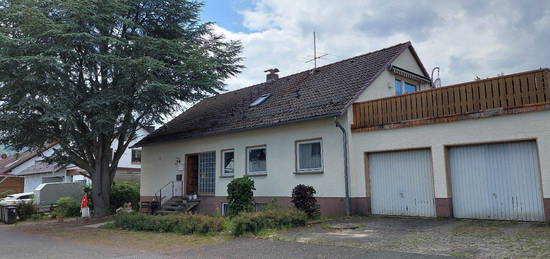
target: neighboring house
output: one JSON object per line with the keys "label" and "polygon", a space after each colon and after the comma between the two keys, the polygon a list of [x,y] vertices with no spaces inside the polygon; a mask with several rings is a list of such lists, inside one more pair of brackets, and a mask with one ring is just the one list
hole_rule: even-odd
{"label": "neighboring house", "polygon": [[32,164],[32,160],[36,155],[36,153],[30,152],[25,152],[21,153],[16,153],[12,155],[8,155],[7,153],[0,153],[0,192],[8,191],[20,192],[24,192],[24,178],[22,177],[12,175],[11,172],[16,168],[22,165],[24,166]]}
{"label": "neighboring house", "polygon": [[[42,183],[61,182],[80,182],[84,184],[91,184],[91,180],[80,173],[85,173],[85,170],[73,165],[64,166],[56,164],[49,164],[44,162],[43,159],[52,155],[56,146],[51,144],[42,152],[38,152],[30,151],[21,153],[13,156],[14,162],[4,169],[5,173],[10,175],[24,178],[24,192],[31,192]],[[128,148],[120,159],[117,172],[115,176],[115,182],[122,182],[139,183],[141,163],[141,150],[138,148]],[[134,144],[150,133],[152,129],[139,128],[137,138],[130,144]],[[116,141],[111,145],[114,147],[118,144]],[[15,159],[16,155],[20,158]]]}
{"label": "neighboring house", "polygon": [[375,214],[434,217],[481,218],[534,221],[550,220],[550,160],[538,159],[550,156],[550,70],[544,69],[432,89],[431,80],[411,44],[408,42],[281,78],[271,72],[264,83],[206,98],[145,138],[135,146],[142,146],[141,200],[145,202],[153,200],[165,201],[181,194],[198,194],[200,201],[197,211],[212,214],[226,208],[227,184],[235,177],[249,176],[255,180],[255,199],[258,204],[266,203],[275,197],[281,206],[290,206],[292,189],[300,183],[315,187],[322,216],[345,216],[348,206],[351,214]]}

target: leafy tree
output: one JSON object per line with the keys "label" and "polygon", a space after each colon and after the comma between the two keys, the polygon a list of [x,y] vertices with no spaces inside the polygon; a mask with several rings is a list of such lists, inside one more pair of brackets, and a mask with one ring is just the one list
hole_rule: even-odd
{"label": "leafy tree", "polygon": [[223,90],[223,81],[241,71],[240,43],[226,40],[213,32],[212,23],[202,23],[198,17],[203,3],[187,0],[0,0],[0,142],[18,149],[26,147],[41,148],[54,141],[62,147],[48,160],[62,164],[74,164],[86,170],[93,183],[94,216],[101,217],[109,213],[109,196],[118,163],[124,151],[135,137],[138,127],[162,122],[164,116],[177,110],[181,103],[195,101]]}

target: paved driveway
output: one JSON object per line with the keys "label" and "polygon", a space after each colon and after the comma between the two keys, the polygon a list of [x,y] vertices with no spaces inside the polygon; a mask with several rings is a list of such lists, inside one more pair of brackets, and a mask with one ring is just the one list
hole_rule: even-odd
{"label": "paved driveway", "polygon": [[[460,257],[480,257],[484,258],[491,257],[550,257],[550,224],[544,223],[530,223],[474,220],[447,220],[408,218],[355,217],[327,223],[322,223],[303,228],[280,232],[270,237],[272,239],[314,244],[345,246],[373,250],[403,252],[438,255],[448,255]],[[355,229],[334,229],[333,227],[341,224],[358,227]]]}
{"label": "paved driveway", "polygon": [[0,258],[439,258],[435,256],[430,256],[398,252],[391,252],[373,251],[365,249],[325,245],[307,244],[293,242],[247,238],[233,239],[212,245],[198,246],[188,249],[182,244],[182,250],[172,250],[168,252],[148,251],[116,245],[93,245],[69,239],[59,238],[32,233],[19,232],[16,227],[4,228],[0,225]]}

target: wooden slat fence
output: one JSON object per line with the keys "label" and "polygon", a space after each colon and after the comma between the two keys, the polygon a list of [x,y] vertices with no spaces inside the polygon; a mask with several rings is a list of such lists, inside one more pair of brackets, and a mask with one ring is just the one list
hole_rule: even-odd
{"label": "wooden slat fence", "polygon": [[475,81],[439,88],[422,91],[404,95],[385,98],[353,104],[354,129],[397,123],[414,120],[428,119],[475,113],[497,108],[511,108],[550,103],[550,69],[540,69],[532,71]]}

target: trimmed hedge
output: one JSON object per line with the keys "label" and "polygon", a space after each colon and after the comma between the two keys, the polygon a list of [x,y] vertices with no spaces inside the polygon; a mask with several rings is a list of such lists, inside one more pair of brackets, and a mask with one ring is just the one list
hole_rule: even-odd
{"label": "trimmed hedge", "polygon": [[137,231],[164,232],[170,232],[182,234],[194,234],[198,233],[203,234],[214,232],[221,232],[223,229],[223,223],[224,219],[221,217],[215,217],[203,215],[184,214],[160,216],[156,216],[136,213],[125,213],[114,216],[114,227],[128,230]]}
{"label": "trimmed hedge", "polygon": [[232,223],[232,234],[239,237],[245,233],[251,233],[256,234],[262,230],[269,229],[281,229],[299,226],[303,226],[306,224],[308,217],[305,212],[293,209],[288,210],[272,210],[263,212],[245,213],[233,218]]}

